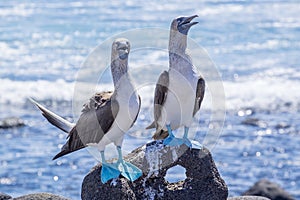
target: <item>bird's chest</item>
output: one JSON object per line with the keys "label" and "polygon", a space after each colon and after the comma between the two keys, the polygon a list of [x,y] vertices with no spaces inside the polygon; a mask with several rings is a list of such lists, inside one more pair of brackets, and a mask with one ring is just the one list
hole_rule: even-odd
{"label": "bird's chest", "polygon": [[117,99],[119,106],[119,111],[117,117],[117,121],[120,127],[122,127],[122,129],[129,129],[132,124],[134,121],[138,113],[139,109],[139,100],[138,95],[134,92],[136,91],[132,90],[128,89],[129,90],[123,90],[118,94]]}
{"label": "bird's chest", "polygon": [[194,76],[192,75],[183,75],[177,72],[170,72],[169,77],[169,84],[167,100],[171,102],[177,102],[175,103],[182,105],[180,106],[194,104],[196,92],[196,81]]}
{"label": "bird's chest", "polygon": [[182,124],[189,124],[191,120],[195,101],[196,91],[196,85],[193,77],[187,77],[177,73],[169,73],[169,84],[167,98],[164,106],[164,110],[162,115],[166,123],[170,123],[173,128],[177,128]]}

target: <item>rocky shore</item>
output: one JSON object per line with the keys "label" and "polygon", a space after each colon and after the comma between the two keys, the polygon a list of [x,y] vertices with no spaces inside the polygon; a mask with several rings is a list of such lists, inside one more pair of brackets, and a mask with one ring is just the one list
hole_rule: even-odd
{"label": "rocky shore", "polygon": [[14,198],[6,194],[0,193],[0,200],[70,200],[70,199],[57,195],[49,193],[40,193],[30,194]]}
{"label": "rocky shore", "polygon": [[16,128],[19,127],[25,126],[25,122],[20,118],[16,117],[8,117],[6,118],[0,119],[0,129]]}
{"label": "rocky shore", "polygon": [[[200,149],[189,149],[184,145],[177,147],[167,147],[163,145],[162,141],[154,141],[138,148],[133,151],[124,158],[127,161],[132,163],[142,169],[143,175],[138,180],[131,182],[122,177],[108,181],[105,185],[100,181],[101,168],[101,164],[96,165],[85,177],[82,184],[81,197],[84,200],[111,199],[130,199],[134,200],[153,199],[170,199],[225,200],[294,200],[294,198],[286,192],[278,185],[266,180],[261,180],[256,183],[240,197],[232,197],[228,198],[228,189],[226,184],[220,175],[217,169],[211,154],[208,149],[204,148]],[[68,198],[53,194],[45,193],[30,194],[15,198],[0,192],[0,200],[6,200],[10,199],[21,200],[67,200]],[[166,179],[166,175],[168,170],[177,165],[182,166],[186,171],[186,179],[173,183],[169,183]]]}
{"label": "rocky shore", "polygon": [[[221,177],[217,169],[210,153],[206,148],[200,149],[189,149],[184,145],[177,147],[167,147],[162,144],[162,141],[154,141],[134,150],[133,152],[126,156],[125,160],[130,162],[142,169],[143,175],[133,183],[124,178],[113,180],[103,185],[100,180],[101,164],[97,165],[83,180],[81,196],[83,200],[100,199],[195,199],[226,200],[228,195],[228,190],[224,180]],[[186,171],[186,179],[175,183],[170,183],[165,180],[167,170],[177,165],[182,166]]]}

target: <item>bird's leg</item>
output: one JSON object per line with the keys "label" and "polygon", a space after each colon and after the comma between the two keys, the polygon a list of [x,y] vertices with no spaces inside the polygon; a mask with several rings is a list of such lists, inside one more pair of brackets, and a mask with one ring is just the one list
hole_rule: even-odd
{"label": "bird's leg", "polygon": [[101,151],[100,154],[101,154],[102,162],[101,176],[101,180],[103,184],[107,182],[109,180],[114,178],[118,178],[120,174],[120,172],[116,164],[114,163],[107,163],[105,159],[104,151]]}
{"label": "bird's leg", "polygon": [[188,139],[188,135],[189,127],[185,126],[184,129],[183,143],[189,147],[190,148],[192,148],[192,144],[190,140]]}
{"label": "bird's leg", "polygon": [[118,156],[118,163],[121,163],[125,160],[123,160],[122,151],[120,146],[117,146]]}
{"label": "bird's leg", "polygon": [[135,181],[137,179],[142,175],[142,171],[139,168],[132,164],[123,160],[121,147],[119,146],[117,146],[118,156],[118,162],[117,160],[118,167],[120,171],[122,176],[123,176],[129,180],[131,181]]}
{"label": "bird's leg", "polygon": [[183,143],[189,147],[191,150],[191,148],[198,149],[202,149],[203,147],[199,142],[194,140],[190,140],[188,139],[188,135],[189,127],[186,127],[185,125],[184,130]]}
{"label": "bird's leg", "polygon": [[172,132],[172,130],[170,124],[166,125],[168,131],[169,137],[175,138],[174,137],[174,136]]}
{"label": "bird's leg", "polygon": [[167,146],[178,146],[182,144],[183,144],[183,140],[179,138],[177,138],[173,135],[172,130],[170,124],[167,124],[166,126],[169,134],[167,138],[165,140],[164,138],[163,144]]}
{"label": "bird's leg", "polygon": [[102,151],[100,152],[102,160],[102,164],[107,164],[105,158],[105,156],[104,151]]}

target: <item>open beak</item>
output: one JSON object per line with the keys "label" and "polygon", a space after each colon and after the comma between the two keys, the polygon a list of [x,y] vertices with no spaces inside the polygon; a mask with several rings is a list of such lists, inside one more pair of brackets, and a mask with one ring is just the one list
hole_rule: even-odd
{"label": "open beak", "polygon": [[192,22],[193,19],[199,16],[197,15],[192,15],[194,16],[187,17],[183,17],[182,21],[178,24],[177,28],[179,32],[185,35],[187,35],[190,28],[194,25],[198,23],[199,22]]}
{"label": "open beak", "polygon": [[181,23],[179,25],[181,26],[190,27],[198,23],[199,22],[190,22],[195,18],[199,16],[197,15],[192,15],[194,16],[186,17],[185,17]]}

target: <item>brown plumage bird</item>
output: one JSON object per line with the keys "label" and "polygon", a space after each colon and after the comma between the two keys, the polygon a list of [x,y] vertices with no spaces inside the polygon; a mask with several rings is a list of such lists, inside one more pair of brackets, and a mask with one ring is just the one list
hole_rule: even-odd
{"label": "brown plumage bird", "polygon": [[[121,174],[128,179],[133,181],[141,175],[141,170],[131,164],[124,161],[122,157],[121,146],[124,138],[124,134],[130,129],[136,120],[140,109],[141,101],[139,96],[136,92],[135,88],[128,73],[128,57],[130,50],[130,44],[128,40],[123,38],[115,40],[112,45],[111,65],[111,69],[115,90],[112,92],[105,92],[97,93],[85,104],[81,114],[76,124],[73,124],[53,113],[32,99],[31,100],[42,112],[42,113],[50,123],[68,133],[68,140],[61,150],[53,159],[55,159],[88,146],[92,146],[96,148],[100,151],[102,158],[102,165],[101,180],[104,183],[110,179],[118,177]],[[115,143],[119,154],[118,162],[110,164],[105,161],[104,151],[106,145],[111,143]]]}

